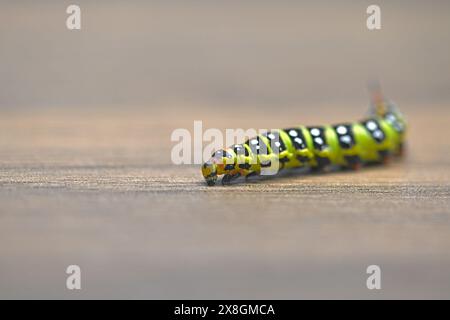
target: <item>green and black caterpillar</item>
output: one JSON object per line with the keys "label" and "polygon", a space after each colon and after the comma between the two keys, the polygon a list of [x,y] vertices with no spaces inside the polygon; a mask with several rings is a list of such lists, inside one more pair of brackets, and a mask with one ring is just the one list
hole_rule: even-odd
{"label": "green and black caterpillar", "polygon": [[302,167],[309,167],[314,170],[322,170],[327,167],[334,166],[356,170],[363,165],[375,163],[385,163],[393,156],[398,156],[402,154],[405,136],[406,123],[403,117],[395,105],[384,98],[379,91],[374,94],[368,117],[360,121],[320,126],[300,126],[283,129],[272,130],[248,140],[243,144],[238,144],[224,150],[218,150],[212,156],[202,167],[202,173],[209,186],[215,185],[219,176],[223,175],[222,184],[229,184],[237,178],[264,174],[264,170],[277,172],[282,169]]}

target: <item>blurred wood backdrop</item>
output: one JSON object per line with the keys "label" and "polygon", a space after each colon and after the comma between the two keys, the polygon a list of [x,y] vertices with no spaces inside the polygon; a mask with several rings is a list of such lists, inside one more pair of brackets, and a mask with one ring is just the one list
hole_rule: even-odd
{"label": "blurred wood backdrop", "polygon": [[[450,127],[450,25],[448,1],[377,1],[382,9],[382,30],[372,33],[365,28],[367,2],[341,1],[188,1],[78,1],[82,9],[82,30],[76,33],[65,29],[66,5],[62,1],[3,1],[0,13],[0,211],[0,298],[433,298],[450,298]],[[320,175],[289,174],[283,177],[227,187],[206,188],[198,166],[174,166],[170,160],[170,135],[175,128],[192,129],[194,119],[203,121],[204,128],[272,128],[350,120],[363,117],[367,100],[364,84],[372,77],[379,77],[388,96],[398,103],[409,120],[408,147],[405,159],[385,167]],[[66,291],[66,266],[73,264],[81,265],[83,278],[81,292]],[[366,266],[376,264],[382,268],[382,291],[369,291],[366,287]]]}

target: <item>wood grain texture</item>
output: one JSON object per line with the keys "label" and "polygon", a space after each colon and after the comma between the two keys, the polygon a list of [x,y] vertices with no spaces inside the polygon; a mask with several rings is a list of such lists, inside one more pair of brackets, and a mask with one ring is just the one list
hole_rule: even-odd
{"label": "wood grain texture", "polygon": [[[446,105],[429,108],[420,105],[404,109],[410,124],[406,157],[385,167],[374,167],[356,172],[336,172],[328,174],[306,174],[293,171],[277,179],[267,179],[226,187],[206,188],[198,166],[173,166],[170,161],[170,134],[175,127],[192,128],[194,119],[203,119],[205,127],[283,127],[294,124],[290,115],[280,115],[279,110],[267,110],[256,116],[248,106],[238,120],[224,110],[210,113],[207,108],[163,107],[157,112],[147,108],[107,109],[0,110],[0,297],[65,298],[412,298],[450,298],[450,174],[449,109]],[[308,114],[305,124],[353,119],[358,111],[358,107],[336,108],[319,107]],[[65,268],[70,264],[79,264],[83,271],[83,290],[78,293],[65,291]],[[381,265],[383,275],[383,289],[378,292],[367,291],[365,268],[371,264]]]}

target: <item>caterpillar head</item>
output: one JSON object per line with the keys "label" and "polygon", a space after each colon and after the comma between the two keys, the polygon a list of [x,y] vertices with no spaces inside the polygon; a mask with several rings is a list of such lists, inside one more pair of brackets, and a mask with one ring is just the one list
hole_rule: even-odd
{"label": "caterpillar head", "polygon": [[217,166],[215,162],[214,163],[213,158],[203,164],[202,169],[202,173],[208,185],[208,186],[212,186],[216,184],[217,178]]}
{"label": "caterpillar head", "polygon": [[235,157],[231,150],[217,150],[208,161],[203,164],[202,169],[202,173],[208,185],[213,186],[216,182],[218,176],[222,175],[227,174],[233,170],[234,170]]}

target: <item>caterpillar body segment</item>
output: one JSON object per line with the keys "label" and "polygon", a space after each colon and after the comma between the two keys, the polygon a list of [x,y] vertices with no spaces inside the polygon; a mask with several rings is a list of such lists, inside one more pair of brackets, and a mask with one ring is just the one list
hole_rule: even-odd
{"label": "caterpillar body segment", "polygon": [[265,174],[272,174],[284,169],[306,167],[316,170],[321,170],[330,166],[336,166],[356,170],[365,164],[376,163],[385,163],[393,156],[402,154],[405,135],[406,122],[393,104],[383,100],[377,100],[372,104],[370,116],[360,121],[321,126],[299,126],[269,131],[249,140],[242,144],[234,145],[224,150],[218,150],[212,156],[202,167],[202,173],[208,185],[214,185],[217,181],[218,177],[223,175],[222,184],[228,184],[237,178]]}

